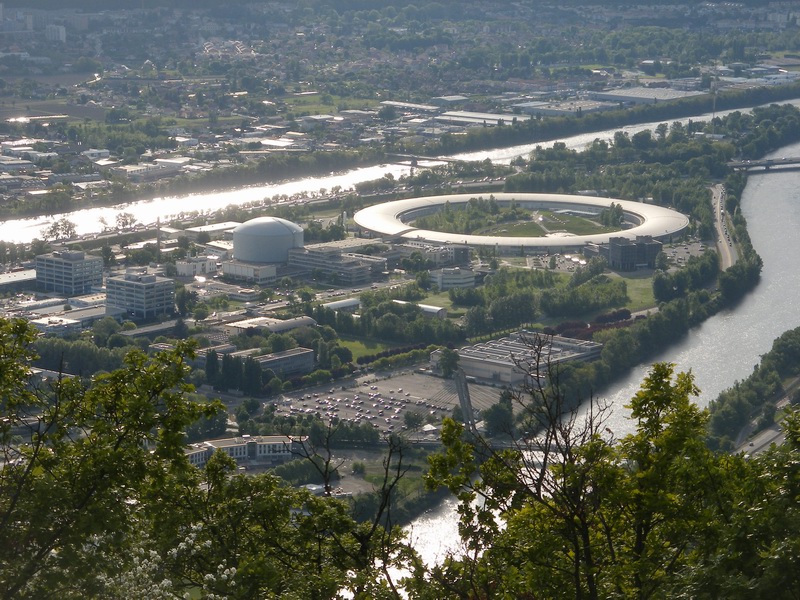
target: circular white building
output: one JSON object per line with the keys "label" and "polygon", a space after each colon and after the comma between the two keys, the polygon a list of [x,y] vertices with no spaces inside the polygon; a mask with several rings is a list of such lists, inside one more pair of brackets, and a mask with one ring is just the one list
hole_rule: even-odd
{"label": "circular white building", "polygon": [[638,236],[649,236],[657,240],[665,240],[684,231],[689,223],[688,217],[676,211],[659,206],[624,200],[573,195],[530,193],[495,193],[490,196],[501,205],[507,205],[513,202],[522,208],[530,210],[544,210],[569,212],[574,214],[599,215],[602,210],[610,208],[612,203],[622,206],[627,224],[633,224],[629,228],[611,233],[578,236],[560,233],[547,237],[489,236],[447,233],[420,229],[413,226],[412,222],[417,218],[437,212],[447,203],[456,208],[479,196],[475,194],[461,194],[432,196],[400,200],[376,205],[363,209],[354,215],[355,222],[364,229],[380,235],[412,241],[492,247],[502,251],[518,251],[521,247],[527,250],[547,252],[582,247],[587,244],[605,244],[613,237],[622,237],[633,240]]}
{"label": "circular white building", "polygon": [[284,263],[288,261],[288,251],[292,248],[300,248],[304,247],[303,229],[298,225],[287,220],[275,217],[260,217],[248,221],[236,227],[233,231],[234,258],[239,261],[258,263]]}

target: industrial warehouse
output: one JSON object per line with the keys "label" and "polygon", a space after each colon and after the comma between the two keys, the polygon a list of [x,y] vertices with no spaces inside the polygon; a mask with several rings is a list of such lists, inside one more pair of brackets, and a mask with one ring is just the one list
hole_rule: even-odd
{"label": "industrial warehouse", "polygon": [[[508,385],[517,385],[528,380],[531,373],[537,372],[545,376],[547,368],[562,363],[573,361],[590,361],[599,358],[602,348],[602,344],[590,341],[558,336],[542,335],[536,332],[522,330],[503,338],[458,349],[459,366],[467,376],[472,377],[479,382]],[[431,370],[438,371],[442,351],[438,350],[430,354]]]}

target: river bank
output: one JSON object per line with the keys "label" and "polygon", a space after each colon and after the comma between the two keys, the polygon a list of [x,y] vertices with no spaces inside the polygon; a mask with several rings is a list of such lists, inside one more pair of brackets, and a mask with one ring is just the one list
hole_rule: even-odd
{"label": "river bank", "polygon": [[[796,234],[800,224],[800,188],[796,185],[797,173],[772,172],[751,175],[742,195],[741,209],[746,219],[752,244],[764,261],[759,285],[735,306],[721,311],[690,331],[684,339],[655,355],[646,363],[640,364],[595,399],[610,404],[612,411],[606,425],[618,439],[633,432],[635,425],[626,406],[638,390],[652,363],[662,361],[674,363],[677,371],[692,371],[700,394],[695,400],[699,406],[706,407],[724,391],[749,375],[780,335],[800,325],[795,299],[800,295],[800,279],[796,275],[794,261],[788,258],[800,253],[800,239]],[[459,547],[457,502],[449,499],[417,519],[406,529],[415,547],[430,564],[440,563],[447,551],[457,551]],[[766,156],[771,157],[790,156],[800,152],[800,144],[792,144]]]}
{"label": "river bank", "polygon": [[[6,223],[15,221],[32,222],[65,218],[75,222],[78,234],[97,233],[104,229],[103,223],[113,223],[115,215],[140,203],[157,203],[177,197],[192,198],[264,189],[265,193],[259,197],[251,196],[251,202],[288,194],[281,190],[269,195],[267,188],[291,188],[291,177],[302,177],[307,182],[319,181],[319,187],[294,191],[291,195],[338,187],[344,190],[354,187],[330,182],[349,172],[381,168],[387,154],[385,148],[369,148],[362,150],[329,151],[291,155],[277,154],[259,162],[233,166],[193,176],[180,176],[175,179],[139,186],[132,191],[118,185],[109,196],[95,196],[86,204],[58,214],[43,212],[0,216]],[[450,154],[445,159],[464,160],[482,160],[495,154],[501,162],[508,162],[498,157],[511,153],[510,157],[529,154],[536,146],[562,141],[564,133],[571,139],[585,138],[589,144],[595,137],[606,137],[607,131],[652,129],[663,121],[687,120],[699,122],[737,110],[746,109],[754,104],[775,101],[795,102],[800,86],[783,86],[779,88],[762,88],[717,97],[716,111],[708,112],[707,101],[693,100],[661,105],[641,106],[631,109],[574,117],[536,121],[536,128],[529,131],[517,125],[483,129],[479,134],[484,137],[470,142],[471,146],[452,147],[452,143],[420,147],[415,151],[422,154]],[[389,169],[371,179],[377,179],[387,173],[396,176],[395,169]],[[7,241],[27,243],[31,240],[2,237]],[[155,218],[148,220],[136,217],[139,223],[155,223]],[[176,216],[181,210],[170,210],[165,216]],[[88,223],[69,216],[86,217]],[[404,166],[400,172],[408,172],[409,166]],[[93,220],[92,213],[103,213]],[[38,229],[33,237],[42,237]],[[402,149],[408,153],[416,150]]]}
{"label": "river bank", "polygon": [[[74,223],[78,235],[99,233],[121,213],[128,213],[139,223],[150,224],[159,219],[164,222],[187,213],[208,213],[219,210],[229,205],[241,206],[276,197],[317,194],[320,189],[331,190],[335,188],[346,190],[352,189],[357,183],[376,180],[387,175],[396,179],[411,172],[410,165],[380,164],[367,167],[361,167],[342,173],[282,182],[277,184],[261,185],[208,193],[183,196],[166,196],[134,201],[103,207],[81,209],[52,215],[8,220],[0,223],[0,240],[16,243],[29,243],[35,238],[41,239],[45,230],[54,221],[65,218]],[[573,136],[557,138],[494,150],[463,153],[445,157],[458,160],[488,160],[508,165],[517,156],[527,156],[538,146],[562,142],[570,149],[582,149],[595,140],[611,141],[618,130],[631,136],[643,130],[654,130],[661,122],[654,121]],[[697,115],[683,121],[703,122],[735,111],[720,111]],[[796,106],[800,103],[800,98],[786,101]]]}

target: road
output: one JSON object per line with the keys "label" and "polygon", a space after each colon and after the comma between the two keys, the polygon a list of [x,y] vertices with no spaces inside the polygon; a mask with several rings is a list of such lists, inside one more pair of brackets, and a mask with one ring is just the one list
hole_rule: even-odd
{"label": "road", "polygon": [[723,184],[716,184],[711,188],[712,194],[712,203],[714,215],[716,236],[717,240],[717,250],[720,256],[721,268],[722,272],[726,270],[736,263],[738,256],[736,248],[733,244],[728,227],[728,215],[724,213],[725,199],[725,190]]}

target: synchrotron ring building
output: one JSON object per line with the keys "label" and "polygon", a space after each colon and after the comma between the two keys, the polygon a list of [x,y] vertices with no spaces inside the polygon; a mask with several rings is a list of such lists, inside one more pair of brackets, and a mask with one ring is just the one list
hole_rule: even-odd
{"label": "synchrotron ring building", "polygon": [[[613,237],[623,237],[633,240],[638,236],[647,236],[664,241],[682,233],[690,223],[688,217],[671,209],[645,203],[591,196],[532,193],[495,193],[490,195],[463,194],[428,196],[394,201],[375,205],[357,212],[353,218],[359,227],[379,236],[440,244],[462,244],[476,247],[485,246],[508,251],[556,252],[583,247],[588,244],[605,244]],[[532,237],[456,234],[420,229],[411,224],[417,218],[439,212],[448,202],[452,208],[459,208],[474,198],[493,199],[502,207],[514,203],[521,208],[533,211],[542,210],[586,216],[598,215],[614,203],[621,206],[625,216],[626,228],[610,233],[587,235],[573,235],[556,231],[545,237]]]}

